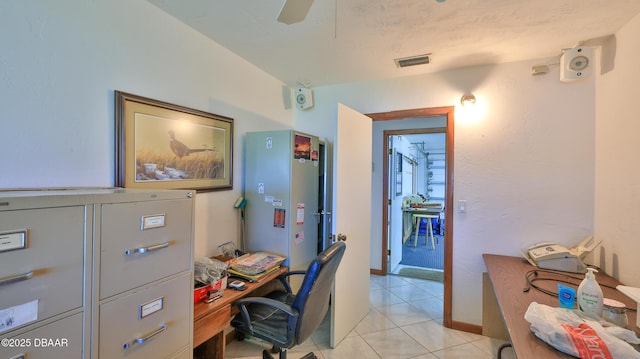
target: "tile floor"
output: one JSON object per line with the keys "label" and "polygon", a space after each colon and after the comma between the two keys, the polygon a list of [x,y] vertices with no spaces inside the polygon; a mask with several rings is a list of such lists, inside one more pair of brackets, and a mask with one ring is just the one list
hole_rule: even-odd
{"label": "tile floor", "polygon": [[[313,350],[319,359],[395,359],[476,358],[496,358],[497,349],[504,341],[446,328],[442,325],[443,283],[392,275],[384,276],[370,276],[370,309],[368,314],[341,343],[331,350],[329,346],[329,324],[326,320],[311,337],[302,344],[293,348],[288,351],[288,359],[297,359]],[[225,358],[261,359],[262,348],[269,348],[268,344],[260,344],[253,341],[233,342],[228,344]],[[510,347],[503,351],[502,358],[509,359],[516,357]]]}

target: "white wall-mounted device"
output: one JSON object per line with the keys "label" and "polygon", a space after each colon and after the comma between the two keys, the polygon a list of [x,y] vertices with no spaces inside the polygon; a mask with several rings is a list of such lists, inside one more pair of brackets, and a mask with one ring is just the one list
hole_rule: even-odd
{"label": "white wall-mounted device", "polygon": [[311,89],[302,87],[296,89],[296,105],[298,109],[305,110],[313,107],[313,93]]}
{"label": "white wall-mounted device", "polygon": [[594,66],[594,51],[592,47],[582,46],[577,46],[577,47],[565,50],[564,50],[560,60],[560,81],[565,82],[572,82],[587,77],[592,74]]}

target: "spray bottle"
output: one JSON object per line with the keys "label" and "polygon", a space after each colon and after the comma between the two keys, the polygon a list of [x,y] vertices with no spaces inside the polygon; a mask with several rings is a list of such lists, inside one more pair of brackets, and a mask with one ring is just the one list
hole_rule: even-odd
{"label": "spray bottle", "polygon": [[597,272],[594,268],[587,268],[587,272],[584,279],[580,284],[578,288],[577,295],[578,309],[586,315],[595,319],[599,319],[601,317],[603,309],[603,293],[601,288],[597,282],[594,273]]}

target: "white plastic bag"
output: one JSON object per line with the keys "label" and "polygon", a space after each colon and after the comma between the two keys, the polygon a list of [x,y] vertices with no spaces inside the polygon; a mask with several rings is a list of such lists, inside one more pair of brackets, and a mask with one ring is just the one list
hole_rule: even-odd
{"label": "white plastic bag", "polygon": [[636,351],[629,343],[636,344],[640,343],[640,339],[632,331],[615,326],[608,326],[604,321],[600,322],[581,315],[577,312],[569,309],[558,308],[532,302],[525,313],[525,318],[531,325],[531,330],[537,337],[558,350],[573,356],[586,359],[635,358],[640,358],[640,352]]}
{"label": "white plastic bag", "polygon": [[223,262],[216,259],[212,259],[207,257],[201,257],[196,259],[194,266],[194,280],[205,285],[215,283],[227,275],[227,265]]}

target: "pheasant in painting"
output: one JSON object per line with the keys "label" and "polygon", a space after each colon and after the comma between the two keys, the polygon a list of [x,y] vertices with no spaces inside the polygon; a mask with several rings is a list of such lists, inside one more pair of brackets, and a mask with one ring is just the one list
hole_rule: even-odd
{"label": "pheasant in painting", "polygon": [[172,130],[168,132],[170,137],[169,145],[171,150],[177,158],[181,159],[185,156],[187,156],[193,153],[208,151],[214,151],[213,149],[207,148],[192,149],[188,147],[183,143],[175,138],[175,132]]}

